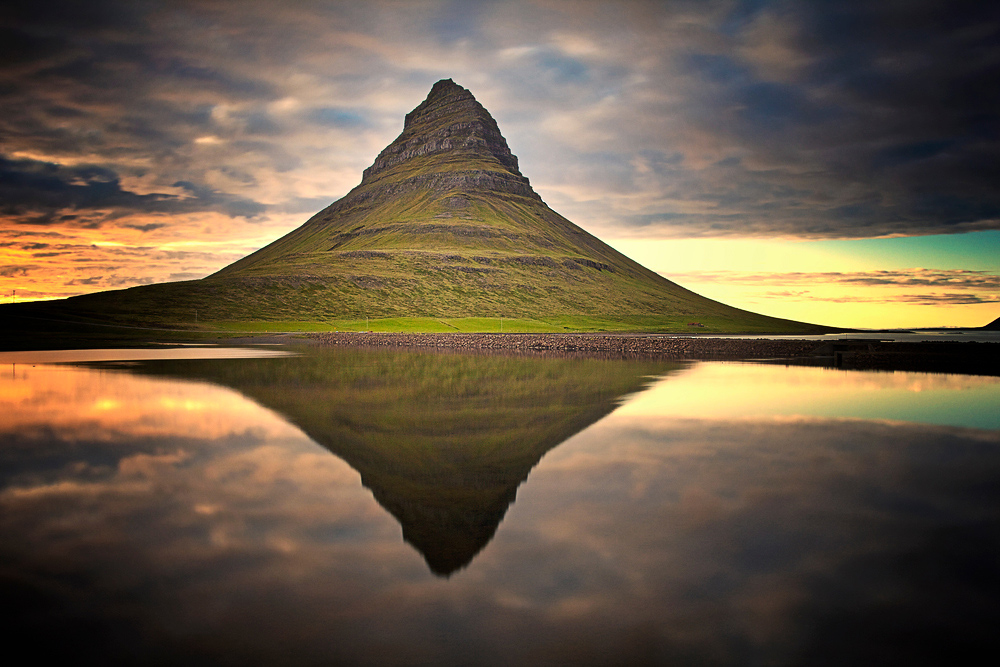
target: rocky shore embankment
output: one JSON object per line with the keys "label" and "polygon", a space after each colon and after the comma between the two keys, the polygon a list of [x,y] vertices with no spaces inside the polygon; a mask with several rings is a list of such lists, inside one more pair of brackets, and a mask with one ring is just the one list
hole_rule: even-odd
{"label": "rocky shore embankment", "polygon": [[754,339],[680,338],[652,335],[575,334],[499,334],[477,333],[415,334],[403,333],[361,333],[340,332],[314,335],[320,344],[371,347],[395,347],[421,349],[429,348],[474,351],[550,352],[555,353],[577,352],[596,353],[602,356],[651,356],[682,359],[693,358],[755,359],[804,355],[819,345],[814,341],[798,341]]}
{"label": "rocky shore embankment", "polygon": [[613,358],[654,357],[668,359],[714,360],[773,360],[793,364],[819,365],[862,370],[898,370],[993,375],[1000,375],[1000,345],[993,343],[959,342],[902,342],[842,339],[830,341],[692,337],[684,338],[660,335],[628,334],[484,334],[458,333],[430,334],[337,332],[311,335],[313,341],[321,345],[378,348],[430,349],[490,353],[581,355]]}

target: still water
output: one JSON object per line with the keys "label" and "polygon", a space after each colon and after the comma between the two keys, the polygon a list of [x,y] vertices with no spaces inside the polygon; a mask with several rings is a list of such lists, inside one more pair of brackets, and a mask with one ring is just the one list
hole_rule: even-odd
{"label": "still water", "polygon": [[0,358],[0,581],[7,648],[101,664],[528,664],[937,664],[956,649],[991,644],[1000,616],[1000,386],[998,378],[910,373],[871,373],[739,363],[697,363],[307,349],[292,357],[273,350],[258,358],[211,359],[225,352],[179,353],[188,359],[118,357]]}

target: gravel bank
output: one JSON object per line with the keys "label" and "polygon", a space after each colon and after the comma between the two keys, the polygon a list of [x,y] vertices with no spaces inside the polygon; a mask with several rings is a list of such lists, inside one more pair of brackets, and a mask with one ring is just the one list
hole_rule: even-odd
{"label": "gravel bank", "polygon": [[498,352],[544,354],[579,354],[612,358],[653,357],[668,359],[733,360],[781,360],[788,363],[831,366],[862,370],[898,370],[993,375],[1000,375],[1000,345],[993,343],[958,342],[927,342],[911,343],[849,340],[827,341],[710,338],[680,338],[655,335],[577,334],[473,334],[326,333],[309,336],[319,345],[377,348],[432,349],[478,352]]}
{"label": "gravel bank", "polygon": [[650,335],[573,334],[478,334],[330,333],[315,335],[320,344],[371,347],[433,348],[476,351],[492,351],[587,352],[627,356],[653,356],[671,358],[724,358],[731,359],[750,358],[754,359],[802,355],[817,347],[815,341],[787,341],[695,338],[678,338]]}

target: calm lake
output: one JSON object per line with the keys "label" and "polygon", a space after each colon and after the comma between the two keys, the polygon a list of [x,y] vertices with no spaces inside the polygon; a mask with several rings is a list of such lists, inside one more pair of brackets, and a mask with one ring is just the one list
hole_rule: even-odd
{"label": "calm lake", "polygon": [[1000,378],[914,373],[872,373],[748,363],[707,363],[325,349],[193,350],[0,354],[0,578],[7,652],[26,646],[36,661],[48,655],[84,663],[289,665],[939,664],[956,649],[992,645],[1000,617]]}

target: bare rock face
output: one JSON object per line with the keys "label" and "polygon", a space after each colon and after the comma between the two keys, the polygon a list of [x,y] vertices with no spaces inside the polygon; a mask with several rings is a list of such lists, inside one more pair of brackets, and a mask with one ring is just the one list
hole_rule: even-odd
{"label": "bare rock face", "polygon": [[405,117],[403,132],[379,154],[372,166],[365,170],[360,188],[378,183],[379,196],[394,195],[411,187],[430,187],[437,190],[474,189],[497,191],[540,199],[518,168],[518,160],[511,152],[494,119],[468,90],[448,78],[435,83],[427,98]]}

